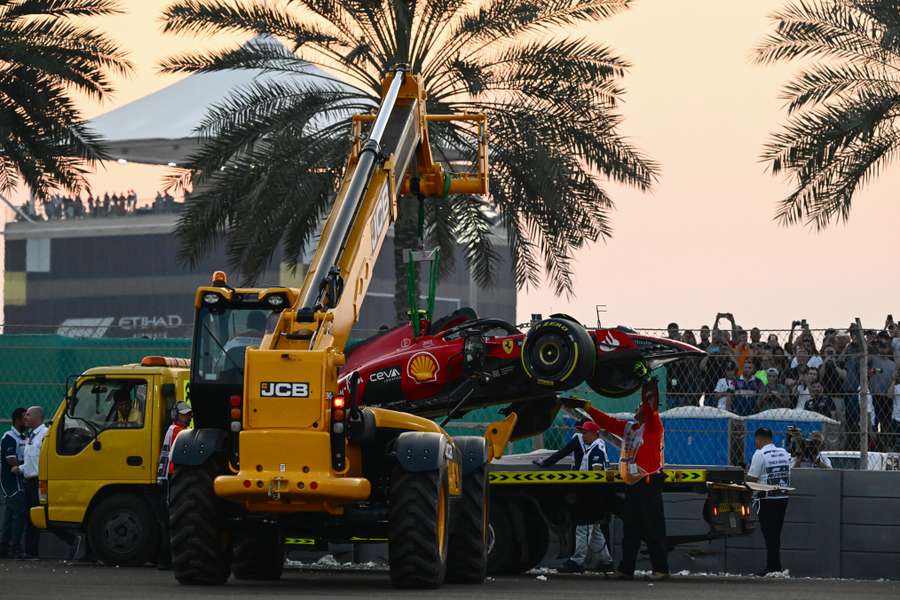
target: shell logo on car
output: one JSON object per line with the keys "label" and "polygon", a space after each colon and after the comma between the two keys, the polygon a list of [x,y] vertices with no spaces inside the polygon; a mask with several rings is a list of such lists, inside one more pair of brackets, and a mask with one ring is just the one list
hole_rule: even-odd
{"label": "shell logo on car", "polygon": [[427,352],[419,352],[411,357],[407,366],[407,376],[417,383],[425,383],[437,381],[437,375],[439,371],[439,367],[437,361],[433,355]]}

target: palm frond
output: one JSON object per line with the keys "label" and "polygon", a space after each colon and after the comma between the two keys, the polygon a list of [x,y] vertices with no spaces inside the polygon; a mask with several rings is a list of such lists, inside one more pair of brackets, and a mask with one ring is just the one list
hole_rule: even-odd
{"label": "palm frond", "polygon": [[817,0],[791,3],[775,15],[776,29],[755,52],[759,63],[812,58],[818,61],[803,70],[784,86],[782,96],[787,102],[788,119],[782,129],[772,134],[762,153],[773,174],[787,173],[794,183],[794,190],[779,203],[775,219],[786,225],[804,223],[818,229],[849,218],[854,194],[896,158],[900,128],[900,16],[896,1],[878,0]]}
{"label": "palm frond", "polygon": [[[294,139],[338,149],[347,142],[347,113],[369,109],[378,97],[382,72],[399,62],[410,62],[426,81],[429,112],[486,112],[490,121],[491,197],[481,201],[459,196],[427,203],[427,239],[445,250],[444,272],[450,272],[453,246],[460,247],[476,282],[486,286],[494,279],[499,258],[492,237],[496,225],[506,227],[518,286],[537,285],[545,276],[562,295],[573,292],[572,255],[586,244],[610,235],[613,204],[602,183],[611,180],[648,190],[659,169],[620,134],[621,116],[615,112],[623,91],[621,80],[630,65],[606,46],[566,34],[565,29],[608,17],[630,5],[626,0],[289,0],[286,6],[253,0],[232,0],[228,11],[222,11],[223,0],[182,0],[168,10],[168,31],[265,33],[290,43],[287,49],[254,48],[253,42],[243,47],[175,57],[162,64],[166,71],[194,72],[227,69],[259,69],[272,77],[238,92],[210,112],[202,127],[203,147],[192,159],[188,172],[171,176],[170,183],[201,182],[197,209],[189,208],[180,226],[183,258],[196,261],[219,239],[224,240],[230,261],[251,277],[271,259],[275,246],[262,236],[279,237],[289,262],[296,263],[328,206],[345,154],[318,149],[333,162],[311,169],[311,157],[280,163],[274,148]],[[451,171],[476,158],[469,125],[431,123],[428,130],[437,157],[455,156],[447,165]],[[303,69],[304,60],[319,66],[339,80],[356,79],[357,90],[324,81],[299,90],[289,79]],[[408,202],[402,201],[395,239],[398,252],[416,236]],[[301,202],[278,187],[291,178],[294,191],[307,185],[303,207],[293,204],[289,216],[278,202]],[[302,184],[319,171],[328,175]],[[279,173],[260,161],[279,165]]]}

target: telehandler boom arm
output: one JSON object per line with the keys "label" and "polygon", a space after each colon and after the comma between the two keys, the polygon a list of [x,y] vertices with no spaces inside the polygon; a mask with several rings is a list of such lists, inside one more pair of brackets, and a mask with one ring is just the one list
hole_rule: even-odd
{"label": "telehandler boom arm", "polygon": [[[326,222],[293,310],[284,312],[274,334],[264,339],[260,349],[301,348],[343,351],[353,325],[358,320],[363,300],[372,277],[374,266],[388,229],[397,217],[397,197],[414,189],[421,197],[438,197],[462,193],[483,195],[488,189],[486,119],[484,115],[427,115],[426,96],[421,77],[398,68],[383,81],[383,100],[375,115],[362,115],[354,118],[355,143],[331,213]],[[450,175],[441,164],[434,162],[428,136],[428,123],[433,121],[461,121],[471,123],[478,143],[477,172]],[[367,122],[372,123],[367,140],[362,140],[362,125]]]}

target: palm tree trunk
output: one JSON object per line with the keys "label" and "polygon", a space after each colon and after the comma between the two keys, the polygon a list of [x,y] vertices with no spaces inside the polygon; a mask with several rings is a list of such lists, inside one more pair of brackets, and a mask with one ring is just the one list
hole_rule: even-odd
{"label": "palm tree trunk", "polygon": [[[418,207],[417,200],[413,197],[401,197],[398,201],[398,217],[394,225],[394,258],[395,280],[395,297],[394,304],[397,323],[402,323],[408,319],[407,312],[409,308],[408,302],[407,265],[403,255],[404,249],[416,249],[418,240]],[[418,268],[415,269],[415,278],[416,294],[418,297]]]}

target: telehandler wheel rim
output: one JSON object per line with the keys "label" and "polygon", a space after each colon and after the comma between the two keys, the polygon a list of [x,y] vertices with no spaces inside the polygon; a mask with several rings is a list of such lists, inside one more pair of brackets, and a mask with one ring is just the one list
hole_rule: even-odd
{"label": "telehandler wheel rim", "polygon": [[442,485],[438,495],[437,516],[437,545],[439,556],[443,559],[446,552],[445,540],[446,532],[446,490]]}
{"label": "telehandler wheel rim", "polygon": [[142,527],[135,514],[129,511],[115,512],[106,523],[104,529],[105,538],[109,547],[114,550],[121,553],[127,553],[132,551],[139,542],[142,532]]}

